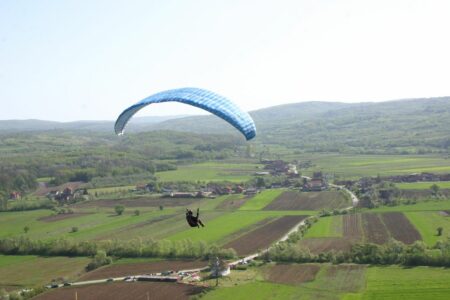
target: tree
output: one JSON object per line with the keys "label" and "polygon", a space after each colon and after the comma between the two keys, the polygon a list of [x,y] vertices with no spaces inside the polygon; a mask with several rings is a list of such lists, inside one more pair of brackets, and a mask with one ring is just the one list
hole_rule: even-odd
{"label": "tree", "polygon": [[140,214],[140,210],[135,210],[134,212],[135,216],[139,216]]}
{"label": "tree", "polygon": [[106,252],[103,250],[98,250],[92,261],[86,266],[86,270],[89,271],[93,270],[99,267],[104,265],[111,264],[112,260],[111,258],[107,256]]}
{"label": "tree", "polygon": [[119,205],[115,206],[115,211],[117,215],[122,215],[125,209],[126,208],[122,205]]}
{"label": "tree", "polygon": [[436,184],[434,184],[430,187],[432,195],[435,197],[437,197],[439,193],[440,187]]}
{"label": "tree", "polygon": [[71,232],[73,233],[78,232],[78,227],[74,226],[73,228],[72,226]]}
{"label": "tree", "polygon": [[161,205],[160,204],[159,208],[161,211],[165,208]]}
{"label": "tree", "polygon": [[25,234],[29,232],[28,231],[30,230],[30,227],[29,226],[25,226],[23,229]]}
{"label": "tree", "polygon": [[437,230],[437,236],[441,236],[443,231],[443,227],[438,227]]}

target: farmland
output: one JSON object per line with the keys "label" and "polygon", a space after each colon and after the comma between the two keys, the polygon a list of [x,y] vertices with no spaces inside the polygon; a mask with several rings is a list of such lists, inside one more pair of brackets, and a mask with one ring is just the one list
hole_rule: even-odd
{"label": "farmland", "polygon": [[286,191],[279,196],[273,201],[263,208],[266,210],[312,210],[331,209],[344,208],[352,205],[350,202],[342,192],[333,191],[317,192],[300,192]]}
{"label": "farmland", "polygon": [[275,241],[280,238],[293,227],[307,216],[284,216],[263,226],[248,233],[224,245],[224,248],[231,248],[235,249],[238,255],[246,255],[254,253],[259,250],[264,249],[271,245]]}
{"label": "farmland", "polygon": [[122,282],[113,283],[90,285],[79,287],[71,287],[49,291],[34,298],[36,300],[49,300],[72,299],[77,295],[78,299],[94,300],[103,299],[121,300],[122,299],[139,299],[144,300],[149,298],[153,300],[156,294],[157,299],[168,300],[174,299],[179,300],[189,299],[190,296],[200,293],[204,289],[200,287],[189,285],[173,283],[139,282],[130,283]]}
{"label": "farmland", "polygon": [[80,257],[75,258],[61,257],[49,257],[27,256],[8,256],[0,255],[0,289],[4,288],[10,290],[14,290],[26,287],[40,286],[48,283],[52,280],[58,278],[66,278],[70,280],[77,278],[80,274],[84,273],[84,269],[90,260],[88,258]]}
{"label": "farmland", "polygon": [[156,174],[160,181],[221,181],[242,182],[250,179],[254,172],[257,171],[258,164],[246,163],[232,163],[209,162],[205,163],[202,163],[190,165],[180,165],[177,170],[160,172]]}
{"label": "farmland", "polygon": [[241,210],[258,210],[262,209],[268,205],[281,194],[283,193],[283,190],[278,189],[275,189],[271,190],[267,190],[260,193],[249,199],[244,205],[239,208]]}
{"label": "farmland", "polygon": [[[295,156],[295,159],[306,159],[311,161],[314,167],[305,171],[305,175],[312,175],[312,172],[320,170],[324,172],[334,174],[342,178],[357,178],[367,176],[375,176],[378,174],[382,176],[425,172],[438,173],[450,173],[450,165],[448,161],[445,157],[430,155],[358,155],[322,154],[309,154],[302,156]],[[294,156],[287,156],[286,159],[294,159]]]}
{"label": "farmland", "polygon": [[[439,240],[444,240],[448,237],[450,237],[450,219],[448,216],[444,216],[438,212],[407,212],[406,215],[407,217],[420,233],[425,243],[431,246],[435,244]],[[437,230],[438,226],[443,228],[442,236],[437,236]]]}
{"label": "farmland", "polygon": [[204,267],[208,265],[208,261],[202,261],[198,260],[194,261],[180,260],[174,260],[170,261],[166,260],[144,261],[137,261],[129,260],[132,262],[124,263],[116,263],[112,265],[106,266],[88,273],[87,273],[80,278],[81,281],[90,280],[101,279],[119,277],[123,277],[131,275],[147,274],[167,271],[172,270],[176,271],[181,270],[200,268]]}
{"label": "farmland", "polygon": [[396,183],[396,185],[399,189],[414,190],[429,190],[431,186],[435,184],[436,185],[441,189],[450,189],[450,182],[448,181],[440,181],[438,182],[424,182],[404,183]]}

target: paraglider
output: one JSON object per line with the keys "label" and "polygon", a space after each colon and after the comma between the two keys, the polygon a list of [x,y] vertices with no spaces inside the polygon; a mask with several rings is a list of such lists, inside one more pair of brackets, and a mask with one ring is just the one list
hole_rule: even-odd
{"label": "paraglider", "polygon": [[[248,113],[242,110],[229,100],[217,94],[203,89],[195,88],[181,88],[161,92],[150,96],[124,110],[117,119],[115,125],[115,134],[122,135],[125,127],[129,120],[141,109],[151,104],[167,102],[179,102],[197,107],[205,110],[223,119],[233,126],[243,134],[248,141],[256,136],[256,130],[254,122]],[[199,218],[199,208],[196,215],[190,210],[186,208],[186,220],[191,227],[196,227],[205,226]]]}
{"label": "paraglider", "polygon": [[156,103],[171,102],[179,102],[197,107],[205,110],[223,119],[229,123],[242,133],[248,141],[256,136],[256,130],[254,122],[248,113],[242,110],[229,100],[217,94],[203,89],[195,88],[180,88],[178,89],[168,90],[150,96],[124,110],[117,119],[115,125],[115,132],[119,135],[123,134],[124,128],[133,115],[145,106]]}
{"label": "paraglider", "polygon": [[197,214],[195,217],[190,209],[186,209],[186,219],[188,223],[191,227],[196,227],[200,228],[200,224],[203,228],[205,226],[199,218],[199,209],[197,209]]}

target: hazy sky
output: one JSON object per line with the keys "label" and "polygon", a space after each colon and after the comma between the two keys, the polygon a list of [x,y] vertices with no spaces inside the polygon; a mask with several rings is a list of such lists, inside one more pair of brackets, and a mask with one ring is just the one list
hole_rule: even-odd
{"label": "hazy sky", "polygon": [[[83,119],[115,119],[124,108],[153,93],[168,89],[188,86],[205,88],[223,95],[247,110],[287,103],[316,100],[353,102],[450,95],[450,1],[377,0],[333,1],[231,0],[87,1],[0,0],[0,119],[15,119],[34,118],[64,121]],[[199,112],[181,104],[163,104],[146,108],[139,115],[173,115]]]}

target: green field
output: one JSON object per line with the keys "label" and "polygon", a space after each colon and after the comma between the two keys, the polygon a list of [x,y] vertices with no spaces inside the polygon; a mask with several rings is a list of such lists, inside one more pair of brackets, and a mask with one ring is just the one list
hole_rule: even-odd
{"label": "green field", "polygon": [[[420,233],[424,242],[430,246],[434,246],[438,240],[444,240],[450,236],[450,217],[446,216],[442,216],[439,212],[406,212],[405,214],[411,222],[417,229]],[[442,236],[437,236],[437,230],[438,226],[443,228]]]}
{"label": "green field", "polygon": [[414,190],[430,190],[430,187],[435,184],[441,188],[442,189],[450,189],[450,181],[443,181],[439,182],[424,182],[404,183],[396,183],[396,186],[401,189]]}
{"label": "green field", "polygon": [[343,220],[341,215],[336,216],[326,217],[319,218],[318,222],[313,225],[306,233],[305,238],[329,237],[342,237]]}
{"label": "green field", "polygon": [[249,200],[242,206],[241,205],[240,210],[261,210],[276,198],[284,192],[284,190],[282,189],[273,189],[269,190],[266,190],[261,192]]}
{"label": "green field", "polygon": [[178,166],[178,170],[159,172],[156,175],[160,181],[220,181],[243,182],[251,179],[253,174],[258,170],[259,164],[241,163],[230,163],[208,162],[206,163],[202,163],[190,165],[184,165]]}
{"label": "green field", "polygon": [[312,299],[334,300],[341,299],[442,299],[447,299],[450,291],[450,271],[443,268],[420,267],[410,268],[402,268],[397,266],[383,267],[361,267],[354,269],[326,264],[322,264],[313,281],[296,284],[279,284],[265,281],[259,272],[254,270],[242,271],[237,271],[227,279],[223,279],[219,287],[208,293],[202,298],[207,300],[222,299],[249,299],[249,295],[254,299]]}
{"label": "green field", "polygon": [[450,201],[446,200],[429,200],[425,201],[422,201],[412,205],[385,206],[380,207],[372,209],[364,209],[365,211],[378,212],[399,211],[397,212],[420,211],[433,211],[450,210]]}
{"label": "green field", "polygon": [[289,155],[286,159],[298,159],[302,161],[309,160],[313,163],[314,167],[301,171],[305,175],[310,175],[315,171],[322,171],[326,173],[334,174],[342,178],[356,178],[366,176],[375,176],[379,175],[384,176],[425,172],[438,173],[450,173],[450,165],[449,160],[444,157],[432,155],[351,155],[329,154],[305,154],[303,155]]}
{"label": "green field", "polygon": [[450,270],[442,268],[421,267],[409,268],[405,268],[394,266],[388,267],[371,267],[367,269],[367,279],[366,288],[360,299],[416,299],[448,299],[450,294]]}
{"label": "green field", "polygon": [[49,257],[27,256],[8,256],[0,255],[0,289],[3,288],[10,290],[15,290],[27,287],[40,286],[50,283],[53,279],[60,278],[64,278],[69,281],[76,279],[79,275],[84,272],[84,267],[89,263],[90,259],[83,257],[72,258],[66,257]]}

